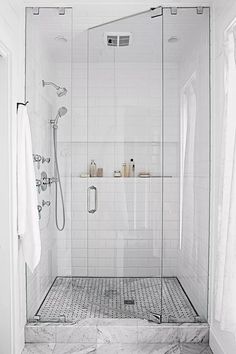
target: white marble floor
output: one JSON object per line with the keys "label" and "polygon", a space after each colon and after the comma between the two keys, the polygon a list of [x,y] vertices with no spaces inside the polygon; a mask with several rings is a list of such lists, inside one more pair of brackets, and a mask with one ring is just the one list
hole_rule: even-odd
{"label": "white marble floor", "polygon": [[206,344],[162,344],[101,344],[95,345],[83,343],[64,344],[62,343],[54,343],[42,344],[38,343],[36,344],[26,344],[22,354],[87,354],[91,353],[100,354],[117,354],[121,353],[126,354],[189,354],[212,354],[210,347]]}

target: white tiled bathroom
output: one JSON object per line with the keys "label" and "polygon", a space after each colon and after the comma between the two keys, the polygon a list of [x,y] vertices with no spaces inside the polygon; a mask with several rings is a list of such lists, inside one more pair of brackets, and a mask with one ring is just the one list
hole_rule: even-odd
{"label": "white tiled bathroom", "polygon": [[5,319],[2,326],[0,317],[0,354],[132,353],[185,354],[234,354],[236,350],[235,338],[234,269],[235,244],[234,239],[234,166],[235,126],[234,121],[236,84],[235,5],[231,0],[226,4],[221,0],[145,2],[141,0],[112,0],[109,4],[104,1],[49,0],[4,0],[0,18],[0,101],[4,117],[9,117],[9,125],[2,125],[3,138],[0,146],[9,158],[0,179],[8,186],[3,192],[3,225],[4,232],[0,246],[0,267],[2,271],[3,287],[0,311]]}

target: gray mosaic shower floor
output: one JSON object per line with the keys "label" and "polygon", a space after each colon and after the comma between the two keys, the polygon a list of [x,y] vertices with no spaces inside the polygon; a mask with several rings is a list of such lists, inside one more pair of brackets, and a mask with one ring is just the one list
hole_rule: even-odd
{"label": "gray mosaic shower floor", "polygon": [[162,309],[162,322],[195,322],[195,319],[198,315],[186,295],[177,278],[173,277],[162,278],[162,306],[161,303],[161,278],[119,278],[69,277],[57,277],[38,311],[36,315],[39,316],[40,321],[64,321],[69,322],[87,318],[138,318],[156,321],[155,314],[160,314]]}

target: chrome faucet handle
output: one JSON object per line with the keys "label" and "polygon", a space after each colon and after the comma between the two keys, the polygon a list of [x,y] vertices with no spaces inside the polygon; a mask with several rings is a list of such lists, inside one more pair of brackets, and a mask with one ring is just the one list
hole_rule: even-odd
{"label": "chrome faucet handle", "polygon": [[49,163],[51,161],[50,157],[46,158],[43,156],[42,157],[42,163],[46,163],[44,162]]}
{"label": "chrome faucet handle", "polygon": [[36,179],[36,187],[40,187],[41,185],[41,180],[40,179]]}
{"label": "chrome faucet handle", "polygon": [[40,179],[36,179],[36,186],[38,190],[38,194],[39,192],[40,194],[41,188],[42,183]]}
{"label": "chrome faucet handle", "polygon": [[40,205],[37,206],[38,211],[39,219],[41,219],[41,216],[42,206]]}
{"label": "chrome faucet handle", "polygon": [[45,185],[50,185],[51,183],[51,178],[46,177],[42,179],[42,184]]}
{"label": "chrome faucet handle", "polygon": [[37,154],[33,154],[33,158],[34,162],[40,162],[42,158],[41,156]]}
{"label": "chrome faucet handle", "polygon": [[37,162],[37,167],[39,170],[40,166],[40,162],[42,159],[42,157],[38,154],[33,154],[33,161],[36,162]]}
{"label": "chrome faucet handle", "polygon": [[49,201],[42,200],[42,207],[47,206],[49,207],[51,204],[51,202]]}

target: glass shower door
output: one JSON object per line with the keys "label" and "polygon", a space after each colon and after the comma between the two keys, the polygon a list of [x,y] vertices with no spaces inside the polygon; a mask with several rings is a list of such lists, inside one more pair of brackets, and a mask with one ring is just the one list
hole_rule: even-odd
{"label": "glass shower door", "polygon": [[162,257],[162,56],[162,8],[157,9],[125,18],[93,28],[88,31],[88,105],[87,128],[87,159],[89,176],[87,180],[87,274],[90,280],[90,289],[100,302],[93,301],[95,316],[120,318],[133,317],[143,318],[159,321],[161,317]]}

